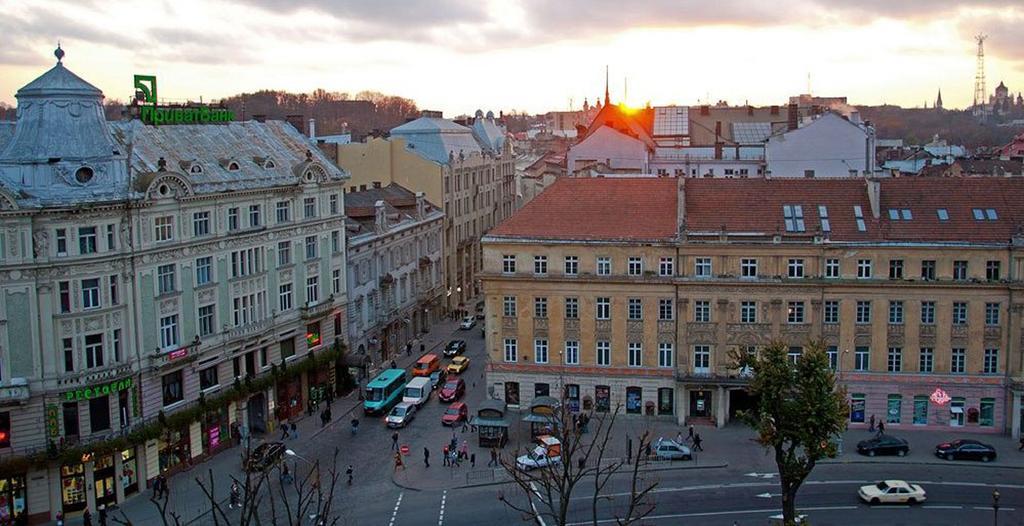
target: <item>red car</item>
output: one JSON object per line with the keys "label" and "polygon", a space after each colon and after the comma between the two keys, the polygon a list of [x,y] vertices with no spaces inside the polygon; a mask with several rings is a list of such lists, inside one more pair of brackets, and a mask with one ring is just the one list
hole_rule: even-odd
{"label": "red car", "polygon": [[466,404],[462,402],[454,402],[444,412],[441,420],[443,425],[454,426],[459,423],[467,420],[468,416],[468,408]]}
{"label": "red car", "polygon": [[452,402],[460,398],[465,393],[465,381],[461,378],[456,378],[454,379],[449,379],[443,386],[439,394],[439,399],[444,402]]}

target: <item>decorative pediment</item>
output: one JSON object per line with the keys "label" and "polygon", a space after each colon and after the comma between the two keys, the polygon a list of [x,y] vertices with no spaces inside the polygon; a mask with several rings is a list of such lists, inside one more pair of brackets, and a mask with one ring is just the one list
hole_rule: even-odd
{"label": "decorative pediment", "polygon": [[15,195],[8,191],[7,189],[0,187],[0,210],[18,210],[19,208],[16,200]]}
{"label": "decorative pediment", "polygon": [[299,178],[301,184],[307,184],[322,183],[327,181],[327,171],[321,164],[315,161],[308,160],[301,163],[297,164],[293,170],[294,174]]}
{"label": "decorative pediment", "polygon": [[194,191],[191,183],[184,174],[173,172],[156,172],[142,175],[137,181],[136,188],[145,193],[146,199],[178,199],[194,195]]}

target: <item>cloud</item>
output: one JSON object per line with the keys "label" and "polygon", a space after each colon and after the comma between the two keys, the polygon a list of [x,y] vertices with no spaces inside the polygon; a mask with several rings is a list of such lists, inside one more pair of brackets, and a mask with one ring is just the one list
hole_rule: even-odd
{"label": "cloud", "polygon": [[1001,9],[1001,16],[994,16],[990,13],[980,14],[962,17],[957,22],[958,33],[965,42],[970,42],[973,48],[975,35],[982,33],[988,36],[985,42],[985,51],[987,56],[995,56],[1015,63],[1018,70],[1024,71],[1024,33],[1021,29],[1024,25],[1024,8]]}
{"label": "cloud", "polygon": [[293,13],[306,9],[320,12],[336,19],[380,31],[375,35],[382,40],[403,40],[406,34],[416,35],[420,30],[441,27],[451,27],[460,24],[474,24],[487,22],[489,18],[488,12],[481,1],[464,0],[295,0],[284,2],[277,0],[237,0],[238,5],[255,7],[275,13]]}

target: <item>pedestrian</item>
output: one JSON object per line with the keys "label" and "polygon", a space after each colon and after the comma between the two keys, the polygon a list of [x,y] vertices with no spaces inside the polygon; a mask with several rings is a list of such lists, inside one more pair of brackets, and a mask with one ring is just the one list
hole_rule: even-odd
{"label": "pedestrian", "polygon": [[291,430],[292,439],[298,439],[299,437],[297,426],[294,422],[291,425]]}
{"label": "pedestrian", "polygon": [[682,444],[683,442],[683,435],[681,431],[679,431],[676,436],[676,443],[678,444]]}
{"label": "pedestrian", "polygon": [[869,419],[869,432],[874,432],[875,430],[875,415],[872,414]]}
{"label": "pedestrian", "polygon": [[396,471],[401,468],[404,469],[404,466],[401,453],[400,452],[396,452],[394,456],[395,470]]}
{"label": "pedestrian", "polygon": [[489,460],[488,466],[499,466],[497,448],[492,448],[490,452],[490,462]]}
{"label": "pedestrian", "polygon": [[347,480],[348,485],[351,486],[353,482],[353,467],[350,463],[347,468],[346,470]]}
{"label": "pedestrian", "polygon": [[424,458],[425,468],[429,468],[430,467],[429,462],[429,449],[425,446],[423,450]]}
{"label": "pedestrian", "polygon": [[466,433],[469,428],[468,419],[464,420],[463,419],[461,431],[462,433]]}
{"label": "pedestrian", "polygon": [[649,459],[652,455],[652,447],[650,442],[648,441],[644,448],[645,456]]}
{"label": "pedestrian", "polygon": [[396,369],[397,367],[396,361],[393,358],[390,363],[390,368],[392,369]]}
{"label": "pedestrian", "polygon": [[56,517],[56,526],[64,526],[64,523],[63,516],[62,512],[57,512]]}
{"label": "pedestrian", "polygon": [[693,442],[693,446],[695,451],[699,450],[703,452],[704,451],[702,447],[702,440],[699,433],[697,433],[694,437]]}
{"label": "pedestrian", "polygon": [[399,435],[398,431],[394,431],[391,437],[392,439],[392,450],[397,452],[398,448]]}
{"label": "pedestrian", "polygon": [[443,466],[450,466],[449,448],[448,444],[443,447]]}
{"label": "pedestrian", "polygon": [[290,434],[289,431],[290,427],[288,423],[284,421],[281,425],[282,434],[281,439],[282,441],[286,440],[290,438]]}
{"label": "pedestrian", "polygon": [[693,425],[691,424],[688,429],[688,436],[687,440],[692,442],[694,440],[695,434],[695,429]]}
{"label": "pedestrian", "polygon": [[[229,510],[237,507],[241,508],[241,500],[240,489],[237,481],[233,481],[230,489],[230,493]],[[281,475],[282,479],[283,480],[287,473],[287,464],[286,463]]]}
{"label": "pedestrian", "polygon": [[89,509],[87,508],[84,513],[83,516],[83,526],[92,526],[92,515]]}
{"label": "pedestrian", "polygon": [[1019,444],[1018,451],[1024,451],[1024,437],[1023,435],[1020,439]]}
{"label": "pedestrian", "polygon": [[406,344],[406,352],[407,356],[411,356],[412,349],[413,347],[411,342]]}
{"label": "pedestrian", "polygon": [[885,428],[885,426],[884,421],[879,421],[877,427],[879,436],[884,434]]}
{"label": "pedestrian", "polygon": [[468,442],[467,440],[463,440],[463,442],[460,448],[460,457],[464,459],[468,458]]}
{"label": "pedestrian", "polygon": [[420,345],[420,353],[423,354],[425,353],[425,344],[421,342]]}
{"label": "pedestrian", "polygon": [[98,520],[99,526],[107,526],[107,511],[105,505],[100,505],[98,512]]}
{"label": "pedestrian", "polygon": [[450,453],[450,454],[452,458],[452,467],[456,467],[460,466],[460,457],[458,453],[455,449],[452,449]]}
{"label": "pedestrian", "polygon": [[323,429],[331,419],[330,412],[329,408],[326,408],[320,413],[321,425]]}
{"label": "pedestrian", "polygon": [[280,476],[280,481],[282,485],[289,484],[293,481],[293,479],[290,473],[287,462],[282,463],[282,468]]}
{"label": "pedestrian", "polygon": [[475,468],[475,453],[471,453],[473,454],[470,454],[470,465]]}

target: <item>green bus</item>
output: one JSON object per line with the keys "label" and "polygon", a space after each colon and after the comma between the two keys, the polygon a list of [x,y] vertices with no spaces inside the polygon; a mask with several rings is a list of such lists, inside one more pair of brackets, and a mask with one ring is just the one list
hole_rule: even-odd
{"label": "green bus", "polygon": [[402,369],[386,369],[366,385],[364,400],[364,413],[368,415],[386,413],[401,400],[407,380],[406,371]]}

